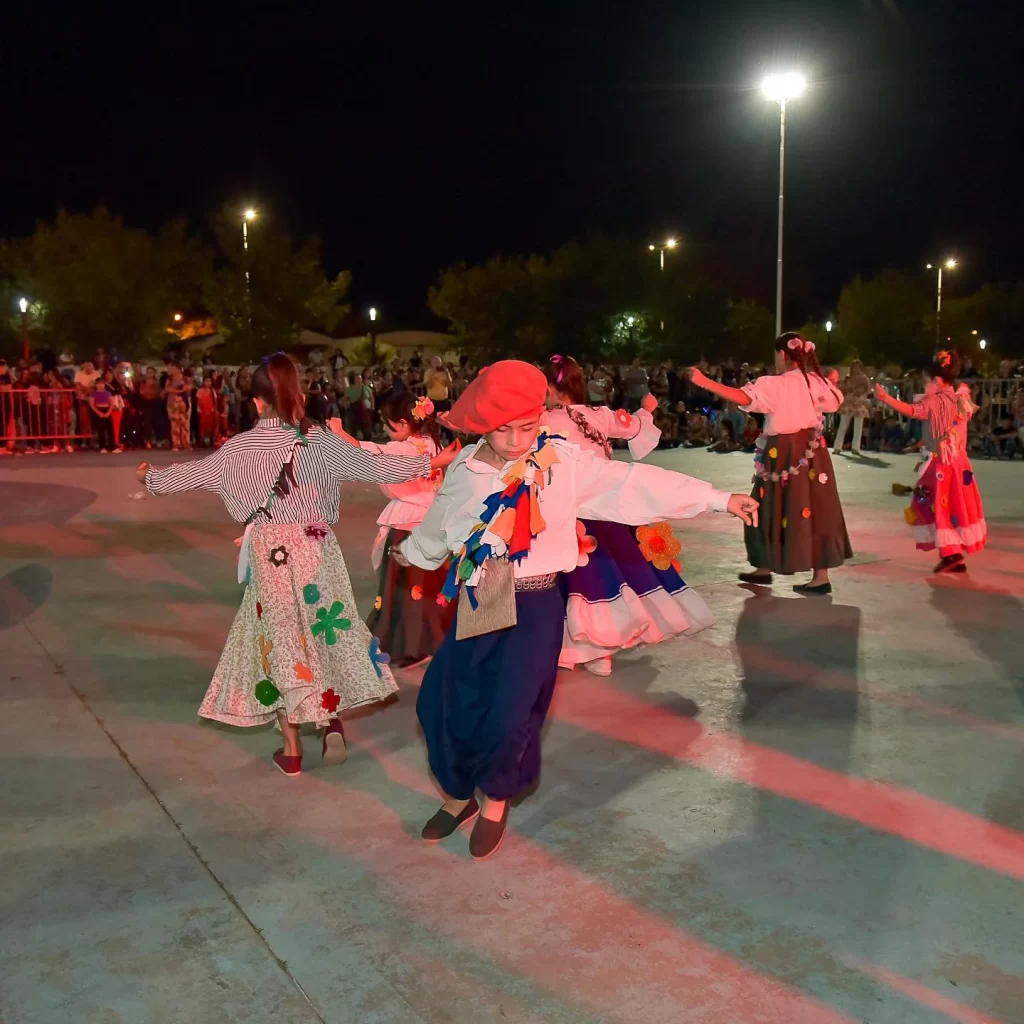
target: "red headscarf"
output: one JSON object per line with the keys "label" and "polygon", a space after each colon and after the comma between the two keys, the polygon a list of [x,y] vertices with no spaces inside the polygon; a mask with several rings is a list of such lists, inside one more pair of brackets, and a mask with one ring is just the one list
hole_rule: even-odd
{"label": "red headscarf", "polygon": [[530,364],[516,360],[503,360],[484,368],[454,404],[448,417],[448,423],[455,430],[471,434],[485,434],[513,421],[538,414],[544,409],[548,382],[542,371]]}

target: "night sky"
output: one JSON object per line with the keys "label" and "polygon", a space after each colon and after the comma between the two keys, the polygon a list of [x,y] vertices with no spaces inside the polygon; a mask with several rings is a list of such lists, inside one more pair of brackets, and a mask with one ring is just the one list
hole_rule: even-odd
{"label": "night sky", "polygon": [[827,315],[845,279],[889,265],[912,268],[952,251],[965,262],[949,293],[988,281],[1024,277],[1024,218],[1019,201],[1023,16],[1010,4],[896,0],[834,0],[818,3],[500,4],[336,5],[314,16],[301,2],[283,10],[160,7],[154,14],[5,17],[4,109],[0,235],[25,233],[60,204],[77,211],[103,201],[131,223],[149,227],[183,214],[200,228],[224,201],[250,202],[294,231],[322,237],[328,269],[354,271],[353,302],[383,307],[392,327],[422,324],[426,285],[454,261],[546,250],[595,230],[638,240],[638,259],[648,258],[645,243],[673,232],[692,244],[731,245],[756,298],[773,302],[779,108],[762,99],[757,87],[765,71],[796,65],[812,80],[807,95],[790,106],[787,145],[787,262],[793,285],[788,321]]}

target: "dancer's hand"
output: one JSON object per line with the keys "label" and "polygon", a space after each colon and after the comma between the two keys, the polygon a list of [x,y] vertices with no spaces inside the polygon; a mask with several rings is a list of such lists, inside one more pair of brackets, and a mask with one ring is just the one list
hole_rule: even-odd
{"label": "dancer's hand", "polygon": [[758,510],[759,504],[757,500],[747,495],[733,493],[730,498],[727,507],[727,511],[734,516],[741,519],[745,525],[757,527],[758,521]]}
{"label": "dancer's hand", "polygon": [[641,406],[646,412],[653,413],[658,407],[658,399],[653,394],[649,393],[642,400]]}
{"label": "dancer's hand", "polygon": [[142,462],[137,468],[135,473],[137,480],[145,485],[147,472],[152,468],[151,464],[147,462]]}
{"label": "dancer's hand", "polygon": [[401,546],[391,548],[391,556],[398,565],[405,568],[411,567],[411,564],[401,551]]}
{"label": "dancer's hand", "polygon": [[343,424],[341,419],[337,417],[333,417],[328,420],[328,426],[331,431],[341,439],[347,443],[355,447],[359,446],[358,440],[344,430]]}
{"label": "dancer's hand", "polygon": [[462,449],[462,444],[459,440],[455,440],[446,448],[440,452],[431,459],[431,471],[447,468],[458,456]]}
{"label": "dancer's hand", "polygon": [[687,377],[696,387],[705,388],[708,382],[708,378],[699,367],[693,366],[685,371]]}
{"label": "dancer's hand", "polygon": [[874,390],[874,394],[876,399],[884,404],[888,404],[890,397],[882,384],[876,382]]}

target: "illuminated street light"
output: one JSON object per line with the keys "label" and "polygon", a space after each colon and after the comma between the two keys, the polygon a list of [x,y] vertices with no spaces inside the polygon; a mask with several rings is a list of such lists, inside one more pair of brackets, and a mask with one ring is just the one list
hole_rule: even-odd
{"label": "illuminated street light", "polygon": [[782,334],[783,234],[784,190],[785,127],[786,121],[786,107],[789,100],[800,97],[806,89],[806,78],[798,72],[788,72],[783,74],[768,75],[762,82],[762,91],[765,98],[778,103],[780,108],[779,190],[778,216],[777,271],[776,300],[776,335]]}
{"label": "illuminated street light", "polygon": [[377,309],[374,307],[370,307],[369,312],[369,317],[371,321],[375,321],[377,317]]}
{"label": "illuminated street light", "polygon": [[981,350],[985,350],[987,346],[987,341],[984,339],[979,339],[979,347]]}
{"label": "illuminated street light", "polygon": [[19,307],[22,314],[26,314],[28,310],[28,300],[23,297],[19,299]]}
{"label": "illuminated street light", "polygon": [[825,354],[826,364],[828,364],[830,360],[831,336],[834,324],[832,320],[828,319],[825,324],[826,332],[826,349]]}
{"label": "illuminated street light", "polygon": [[182,314],[178,313],[175,313],[173,317],[173,318],[175,322],[179,322],[183,319]]}
{"label": "illuminated street light", "polygon": [[29,319],[28,315],[29,301],[24,296],[19,299],[18,305],[22,315],[21,320],[21,324],[23,351],[23,358],[28,361],[30,354],[29,327]]}
{"label": "illuminated street light", "polygon": [[656,251],[660,253],[660,269],[664,272],[665,264],[665,251],[674,249],[679,243],[675,237],[670,237],[662,245],[650,244],[648,250],[652,252]]}
{"label": "illuminated street light", "polygon": [[949,257],[942,263],[938,264],[926,263],[926,269],[933,269],[937,270],[937,294],[936,317],[936,327],[935,331],[936,339],[936,348],[938,348],[940,343],[940,333],[942,289],[942,281],[943,269],[952,270],[958,266],[958,262],[955,258]]}

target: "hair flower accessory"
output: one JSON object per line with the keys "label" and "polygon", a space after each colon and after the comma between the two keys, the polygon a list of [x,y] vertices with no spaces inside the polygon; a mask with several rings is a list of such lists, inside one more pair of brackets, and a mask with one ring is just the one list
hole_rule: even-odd
{"label": "hair flower accessory", "polygon": [[940,350],[936,356],[936,361],[941,367],[945,368],[949,366],[951,361],[951,355],[949,351],[945,350]]}
{"label": "hair flower accessory", "polygon": [[412,410],[412,415],[415,420],[422,421],[434,413],[435,409],[434,405],[430,398],[422,396],[416,400]]}
{"label": "hair flower accessory", "polygon": [[815,351],[815,346],[813,342],[799,337],[790,339],[787,343],[787,348],[793,351],[800,351],[806,353]]}

